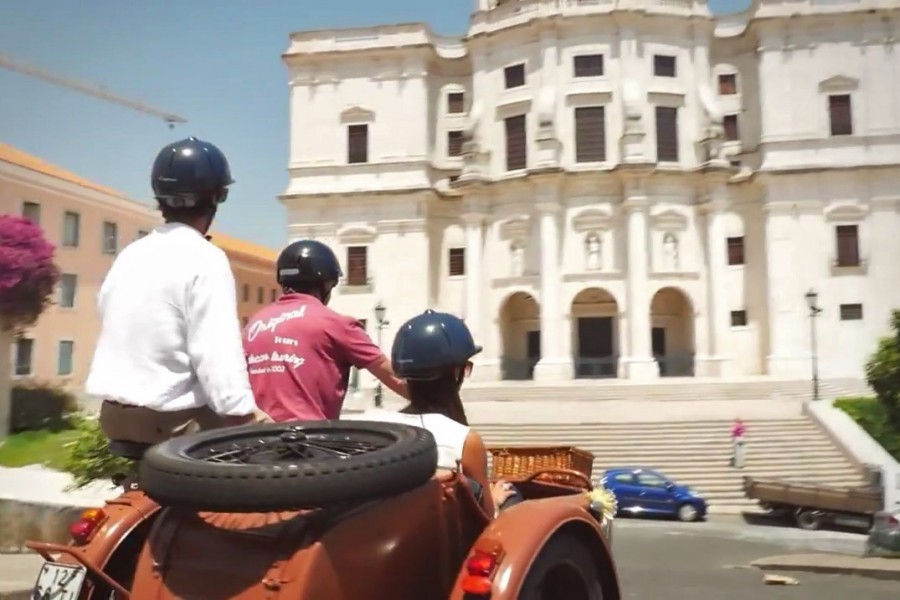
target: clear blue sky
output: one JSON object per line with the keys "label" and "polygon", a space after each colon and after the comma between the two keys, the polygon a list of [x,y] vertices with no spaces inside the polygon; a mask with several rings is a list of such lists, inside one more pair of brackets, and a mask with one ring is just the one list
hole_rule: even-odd
{"label": "clear blue sky", "polygon": [[[125,2],[118,0],[3,0],[3,18],[0,22],[0,51],[17,59],[97,85],[187,118],[189,122],[170,131],[160,120],[0,69],[0,140],[97,182],[120,190],[133,198],[149,202],[149,167],[159,147],[190,134],[215,142],[228,155],[236,182],[216,224],[221,231],[278,249],[286,239],[284,210],[275,198],[285,190],[288,140],[287,76],[280,60],[291,31],[424,20],[438,33],[457,34],[465,30],[473,0],[193,0],[182,2]],[[744,9],[750,0],[710,0],[717,13]]]}

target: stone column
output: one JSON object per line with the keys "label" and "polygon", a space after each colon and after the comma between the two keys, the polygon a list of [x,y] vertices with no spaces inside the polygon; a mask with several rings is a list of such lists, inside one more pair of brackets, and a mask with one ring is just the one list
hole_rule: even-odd
{"label": "stone column", "polygon": [[626,181],[625,197],[623,205],[627,213],[627,263],[628,269],[626,285],[627,293],[627,311],[629,350],[629,356],[622,359],[621,374],[628,379],[651,379],[659,377],[659,369],[651,353],[651,335],[650,302],[648,291],[648,206],[649,202],[639,178],[630,178]]}
{"label": "stone column", "polygon": [[540,243],[541,255],[540,290],[541,358],[534,371],[535,381],[549,382],[573,378],[571,357],[563,354],[561,340],[561,329],[564,320],[560,307],[560,254],[558,217],[561,209],[558,196],[558,190],[555,179],[538,182],[535,208],[539,216]]}
{"label": "stone column", "polygon": [[483,226],[485,215],[477,212],[471,212],[462,215],[465,231],[465,317],[466,323],[476,341],[482,338],[483,305],[482,298],[482,261],[483,239]]}
{"label": "stone column", "polygon": [[727,336],[730,328],[727,281],[727,257],[726,236],[724,219],[727,206],[727,185],[723,177],[714,182],[711,189],[710,200],[706,207],[707,245],[707,279],[706,283],[707,309],[706,319],[708,342],[704,355],[698,356],[697,376],[720,377],[729,375],[731,363],[729,355]]}

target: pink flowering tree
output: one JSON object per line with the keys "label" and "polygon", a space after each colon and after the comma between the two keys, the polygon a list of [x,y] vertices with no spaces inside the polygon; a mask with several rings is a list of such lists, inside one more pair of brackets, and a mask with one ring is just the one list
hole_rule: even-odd
{"label": "pink flowering tree", "polygon": [[7,215],[0,215],[0,439],[8,433],[10,401],[11,352],[15,334],[23,328],[34,324],[49,303],[60,274],[54,262],[54,246],[46,240],[40,227],[26,219]]}

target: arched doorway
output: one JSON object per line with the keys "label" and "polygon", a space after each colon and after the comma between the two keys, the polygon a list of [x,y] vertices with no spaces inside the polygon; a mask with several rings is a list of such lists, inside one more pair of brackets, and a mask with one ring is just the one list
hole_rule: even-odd
{"label": "arched doorway", "polygon": [[694,311],[691,301],[681,289],[666,287],[659,290],[654,296],[651,303],[651,341],[652,353],[659,366],[661,377],[694,377]]}
{"label": "arched doorway", "polygon": [[539,306],[533,296],[524,292],[516,292],[509,296],[501,305],[499,319],[502,346],[501,365],[501,377],[505,380],[515,380],[532,379],[535,364],[540,360],[540,329]]}
{"label": "arched doorway", "polygon": [[619,348],[618,315],[618,306],[614,297],[608,291],[598,288],[589,288],[577,293],[571,304],[572,347],[575,378],[612,378],[617,376]]}

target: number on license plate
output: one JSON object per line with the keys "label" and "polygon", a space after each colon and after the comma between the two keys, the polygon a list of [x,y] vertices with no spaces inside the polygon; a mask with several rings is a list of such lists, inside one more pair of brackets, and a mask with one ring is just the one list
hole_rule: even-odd
{"label": "number on license plate", "polygon": [[33,600],[78,600],[86,574],[84,567],[47,562],[43,565],[36,582],[33,596]]}

